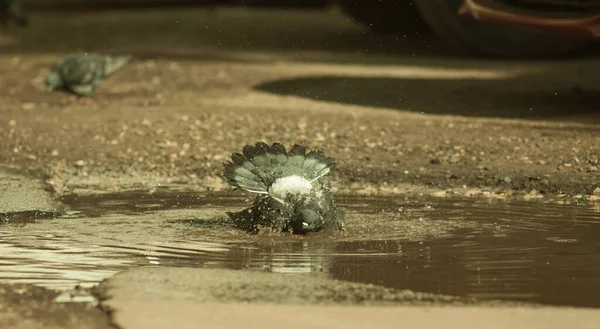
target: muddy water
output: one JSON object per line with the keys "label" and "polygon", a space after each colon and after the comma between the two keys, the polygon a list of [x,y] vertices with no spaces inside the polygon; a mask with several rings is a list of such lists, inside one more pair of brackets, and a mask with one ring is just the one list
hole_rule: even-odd
{"label": "muddy water", "polygon": [[67,197],[63,200],[69,211],[61,218],[13,221],[0,226],[0,282],[26,282],[54,288],[72,288],[75,284],[93,285],[117,272],[135,266],[177,266],[239,269],[322,276],[351,281],[377,284],[395,288],[489,299],[506,299],[565,305],[600,307],[600,214],[588,208],[469,199],[412,199],[401,197],[380,197],[340,196],[339,200],[348,213],[348,230],[342,234],[322,233],[306,236],[275,235],[249,236],[232,227],[224,212],[239,209],[251,202],[236,194],[134,194],[87,197]]}

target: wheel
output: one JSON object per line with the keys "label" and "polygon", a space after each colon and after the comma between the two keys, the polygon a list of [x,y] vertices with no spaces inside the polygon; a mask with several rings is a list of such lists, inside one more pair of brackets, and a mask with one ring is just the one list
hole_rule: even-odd
{"label": "wheel", "polygon": [[376,0],[339,0],[339,4],[343,11],[345,12],[358,22],[366,25],[375,32],[382,33],[404,34],[408,31],[421,30],[426,29],[426,25],[421,22],[419,15],[412,4],[412,1],[404,0],[388,0],[384,1]]}
{"label": "wheel", "polygon": [[457,11],[464,0],[414,0],[414,5],[429,28],[443,40],[461,51],[480,55],[508,57],[545,57],[572,54],[590,44],[591,40],[574,37],[561,36],[531,29],[493,22],[477,21],[472,19],[459,17]]}
{"label": "wheel", "polygon": [[258,7],[284,7],[307,8],[319,8],[324,7],[330,4],[330,0],[238,0],[237,3],[244,5]]}

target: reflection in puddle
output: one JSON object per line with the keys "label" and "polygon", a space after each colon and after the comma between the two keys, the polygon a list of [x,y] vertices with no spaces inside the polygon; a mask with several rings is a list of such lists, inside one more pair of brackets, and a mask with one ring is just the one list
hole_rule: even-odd
{"label": "reflection in puddle", "polygon": [[93,285],[117,272],[135,266],[149,265],[222,268],[277,272],[293,275],[315,275],[350,281],[376,284],[394,288],[453,295],[571,305],[600,307],[600,299],[590,292],[600,290],[600,214],[585,208],[529,203],[513,203],[468,199],[412,199],[385,197],[341,197],[339,201],[348,211],[348,231],[334,234],[322,233],[306,236],[250,236],[232,227],[224,212],[248,204],[236,194],[152,194],[141,194],[64,198],[71,210],[61,218],[0,224],[0,282],[26,282],[59,289],[71,289],[75,284]]}

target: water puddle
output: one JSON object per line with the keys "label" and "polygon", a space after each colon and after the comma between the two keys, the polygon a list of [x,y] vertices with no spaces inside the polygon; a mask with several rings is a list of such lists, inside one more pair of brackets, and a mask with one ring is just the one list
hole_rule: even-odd
{"label": "water puddle", "polygon": [[600,307],[600,213],[581,207],[469,199],[339,196],[339,202],[348,212],[347,231],[339,234],[322,233],[305,236],[250,236],[234,228],[224,212],[239,209],[250,203],[238,194],[158,194],[131,193],[124,195],[108,195],[88,197],[66,197],[63,201],[70,209],[65,216],[52,219],[16,220],[0,225],[0,282],[20,282],[61,289],[70,289],[77,284],[90,286],[118,272],[134,266],[153,265],[240,269],[286,273],[293,275],[315,275],[356,282],[371,283],[394,288],[471,297],[539,302],[547,304]]}

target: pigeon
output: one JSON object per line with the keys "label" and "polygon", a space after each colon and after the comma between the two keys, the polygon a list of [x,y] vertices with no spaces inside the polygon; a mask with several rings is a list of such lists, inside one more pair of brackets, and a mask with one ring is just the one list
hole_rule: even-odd
{"label": "pigeon", "polygon": [[20,0],[0,0],[0,24],[5,26],[9,24],[7,23],[12,20],[18,25],[24,26],[27,25],[27,19],[25,16],[23,2]]}
{"label": "pigeon", "polygon": [[228,212],[229,216],[237,227],[256,234],[263,228],[278,232],[290,232],[294,234],[303,234],[321,231],[326,229],[344,230],[345,213],[336,207],[330,184],[319,180],[336,165],[335,159],[326,156],[320,151],[307,151],[304,146],[294,145],[288,152],[282,144],[274,143],[270,146],[263,142],[257,142],[255,146],[247,145],[243,148],[242,153],[233,153],[230,160],[223,164],[223,175],[228,183],[237,189],[241,189],[258,194],[251,207],[236,213]]}
{"label": "pigeon", "polygon": [[89,96],[106,78],[132,61],[132,56],[109,56],[96,53],[75,53],[64,58],[54,65],[45,80],[46,85],[50,91],[58,89],[64,89],[73,93],[79,96]]}

